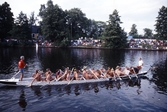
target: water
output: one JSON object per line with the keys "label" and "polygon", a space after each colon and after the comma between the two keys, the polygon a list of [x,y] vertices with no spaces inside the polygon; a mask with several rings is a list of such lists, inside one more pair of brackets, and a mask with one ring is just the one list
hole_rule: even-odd
{"label": "water", "polygon": [[147,111],[156,112],[163,112],[167,111],[167,74],[166,76],[167,68],[167,51],[139,51],[129,50],[125,51],[121,50],[116,51],[110,50],[88,49],[68,49],[46,48],[41,48],[37,49],[33,48],[0,48],[0,78],[10,78],[14,75],[17,70],[17,64],[21,55],[25,55],[25,60],[28,65],[25,70],[25,77],[30,77],[36,69],[44,70],[49,67],[53,73],[59,68],[63,69],[66,67],[81,69],[85,66],[96,69],[102,67],[111,67],[115,68],[117,65],[122,66],[136,66],[138,63],[138,58],[142,56],[144,63],[143,71],[148,70],[152,65],[154,68],[154,70],[150,71],[146,76],[129,80],[118,81],[110,83],[108,82],[85,84],[74,85],[52,86],[46,86],[42,88],[38,87],[12,87],[0,85],[0,111],[6,112],[13,111],[18,111],[16,112],[24,111],[28,112],[30,111],[37,112],[42,111],[73,112],[118,112],[122,111],[127,112],[131,112],[135,111],[140,112],[149,112]]}

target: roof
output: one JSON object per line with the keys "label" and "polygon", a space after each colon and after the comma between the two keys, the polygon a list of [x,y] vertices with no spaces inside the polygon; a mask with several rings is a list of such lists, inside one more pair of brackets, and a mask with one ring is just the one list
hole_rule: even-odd
{"label": "roof", "polygon": [[127,40],[129,40],[133,39],[133,36],[129,36],[128,35]]}
{"label": "roof", "polygon": [[30,32],[35,33],[39,33],[39,26],[32,26],[32,31]]}

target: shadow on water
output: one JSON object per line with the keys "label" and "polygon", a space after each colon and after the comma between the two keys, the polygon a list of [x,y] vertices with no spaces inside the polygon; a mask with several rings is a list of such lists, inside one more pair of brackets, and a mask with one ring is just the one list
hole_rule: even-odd
{"label": "shadow on water", "polygon": [[[123,80],[113,81],[107,82],[109,81],[104,82],[94,83],[76,84],[70,85],[64,85],[54,86],[48,85],[42,88],[39,87],[41,86],[36,86],[28,88],[26,87],[16,87],[4,86],[0,86],[0,89],[5,91],[6,90],[10,91],[11,90],[16,91],[14,90],[18,90],[19,92],[18,101],[18,105],[22,111],[26,111],[26,109],[30,110],[32,110],[28,107],[38,102],[39,105],[41,101],[42,102],[47,104],[48,101],[49,105],[52,101],[53,100],[58,99],[55,101],[65,102],[63,101],[65,100],[61,101],[62,96],[64,98],[65,98],[70,95],[70,99],[75,99],[75,97],[81,97],[81,98],[88,95],[99,94],[103,94],[100,92],[104,91],[103,92],[107,90],[107,91],[112,93],[112,92],[120,90],[123,90],[130,87],[131,88],[137,88],[136,92],[139,96],[142,92],[142,90],[140,90],[141,86],[141,80],[148,80],[150,79],[146,76],[140,76],[142,77],[129,79]],[[87,109],[93,109],[95,108],[91,108],[85,107],[84,111]],[[46,109],[43,107],[41,107],[41,109]],[[20,109],[16,109],[14,110],[18,110]],[[71,101],[73,100],[68,100]],[[78,106],[80,105],[79,103]],[[77,110],[76,108],[75,110]]]}
{"label": "shadow on water", "polygon": [[26,98],[25,93],[23,89],[21,89],[19,100],[19,102],[18,103],[21,108],[23,108],[22,112],[23,110],[24,112],[27,105],[27,102],[25,96]]}
{"label": "shadow on water", "polygon": [[166,76],[167,70],[167,57],[165,61],[160,61],[160,62],[155,64],[155,66],[154,64],[155,68],[152,72],[153,75],[151,79],[150,78],[150,83],[153,83],[157,85],[155,88],[156,90],[157,91],[162,94],[166,94],[167,96],[167,74]]}
{"label": "shadow on water", "polygon": [[55,94],[61,97],[61,96],[66,95],[75,94],[76,96],[81,95],[83,94],[81,93],[92,91],[95,93],[97,93],[101,90],[99,89],[105,89],[110,90],[114,88],[121,89],[121,86],[132,87],[136,86],[140,86],[141,84],[140,85],[141,81],[141,78],[131,78],[133,79],[129,79],[120,81],[112,81],[98,82],[90,83],[80,84],[64,85],[59,85],[55,86],[51,85],[48,85],[42,88],[39,87],[41,86],[33,86],[32,85],[31,90],[34,91],[34,95],[38,96],[39,97],[43,96],[44,95],[43,92],[47,93],[47,96],[50,96]]}
{"label": "shadow on water", "polygon": [[[69,95],[72,97],[78,96],[91,93],[98,94],[101,89],[112,90],[113,88],[120,89],[121,89],[121,86],[125,86],[124,85],[133,87],[136,86],[140,85],[140,80],[142,79],[138,78],[138,79],[135,78],[131,80],[116,81],[114,82],[108,82],[92,83],[80,84],[70,85],[54,86],[50,86],[50,85],[43,87],[45,88],[40,88],[40,86],[36,86],[29,88],[21,86],[20,87],[14,86],[0,86],[0,89],[6,91],[6,90],[11,91],[15,91],[17,90],[19,92],[18,97],[18,105],[21,109],[22,111],[26,111],[27,106],[30,105],[30,101],[28,100],[35,100],[39,101],[46,98],[50,97],[50,96],[59,98],[64,96]],[[15,109],[18,110],[20,109]],[[32,93],[33,91],[33,95]]]}

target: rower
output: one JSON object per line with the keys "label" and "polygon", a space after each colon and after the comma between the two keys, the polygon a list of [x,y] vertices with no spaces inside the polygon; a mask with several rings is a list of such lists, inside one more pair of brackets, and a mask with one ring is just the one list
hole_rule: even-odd
{"label": "rower", "polygon": [[46,79],[47,82],[49,82],[53,80],[50,70],[47,74]]}
{"label": "rower", "polygon": [[102,70],[104,74],[105,71],[104,77],[110,77],[109,73],[111,70],[111,68],[109,66],[107,70],[102,69],[101,72]]}
{"label": "rower", "polygon": [[52,73],[50,69],[48,68],[47,67],[45,74],[44,75],[45,79],[47,82],[53,80],[52,75]]}
{"label": "rower", "polygon": [[108,67],[108,69],[106,73],[107,77],[111,78],[115,76],[115,72],[113,68]]}
{"label": "rower", "polygon": [[87,71],[87,67],[85,65],[82,70],[82,74],[83,76],[86,80],[89,79],[88,72]]}
{"label": "rower", "polygon": [[126,66],[123,71],[123,74],[126,76],[130,74],[130,68],[129,68]]}
{"label": "rower", "polygon": [[92,79],[98,79],[100,76],[97,71],[93,68],[89,70],[89,78]]}
{"label": "rower", "polygon": [[109,74],[111,77],[115,77],[115,72],[113,68],[112,68],[109,73]]}
{"label": "rower", "polygon": [[100,70],[99,70],[101,74],[101,77],[106,78],[107,78],[106,70],[104,68],[100,68]]}
{"label": "rower", "polygon": [[43,73],[38,70],[36,70],[34,77],[34,78],[30,84],[29,86],[32,86],[33,82],[36,81],[44,81],[44,79],[42,79],[41,74],[41,73]]}
{"label": "rower", "polygon": [[121,69],[121,67],[117,66],[115,70],[115,74],[119,77],[124,75],[124,74]]}
{"label": "rower", "polygon": [[55,74],[55,79],[57,79],[63,75],[63,72],[60,68]]}
{"label": "rower", "polygon": [[70,76],[71,70],[70,72],[69,67],[67,67],[64,72],[62,79],[63,80],[69,81],[70,80]]}
{"label": "rower", "polygon": [[130,74],[138,74],[139,73],[139,69],[136,67],[130,67]]}
{"label": "rower", "polygon": [[80,80],[80,77],[79,77],[77,69],[74,69],[73,73],[75,75],[73,77],[75,78],[72,80]]}

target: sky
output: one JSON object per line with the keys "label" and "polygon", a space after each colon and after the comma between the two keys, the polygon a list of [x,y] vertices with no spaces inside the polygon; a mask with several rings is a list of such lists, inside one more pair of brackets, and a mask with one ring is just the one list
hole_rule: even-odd
{"label": "sky", "polygon": [[[81,9],[82,12],[85,13],[87,18],[92,20],[101,21],[105,22],[109,20],[109,15],[112,14],[115,9],[117,10],[119,15],[122,22],[121,26],[125,31],[125,32],[129,33],[133,24],[137,25],[138,34],[142,34],[143,35],[144,33],[143,28],[147,28],[151,29],[155,34],[154,29],[155,31],[156,18],[161,7],[163,6],[167,7],[167,0],[52,0],[54,5],[56,4],[65,11],[65,10],[69,10],[73,8],[77,8]],[[35,15],[38,15],[41,4],[46,4],[48,0],[1,0],[0,2],[1,6],[5,1],[9,4],[11,8],[11,12],[13,12],[14,16],[14,18],[18,17],[18,16],[21,11],[29,17],[33,11],[34,13],[35,11]]]}

